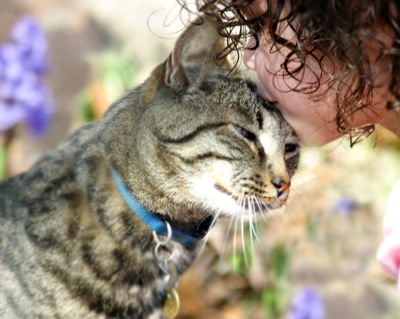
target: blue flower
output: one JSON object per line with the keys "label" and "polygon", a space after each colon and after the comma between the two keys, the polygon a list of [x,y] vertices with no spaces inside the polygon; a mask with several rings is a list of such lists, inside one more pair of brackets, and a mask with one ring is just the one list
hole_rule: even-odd
{"label": "blue flower", "polygon": [[344,196],[344,197],[337,201],[334,206],[334,210],[343,215],[348,215],[357,207],[357,203],[355,199],[349,196]]}
{"label": "blue flower", "polygon": [[311,287],[307,287],[301,291],[292,299],[289,312],[289,319],[323,319],[325,316],[325,310],[323,302],[316,290]]}
{"label": "blue flower", "polygon": [[44,133],[47,128],[54,110],[54,104],[49,90],[45,81],[45,77],[48,72],[49,66],[47,52],[47,42],[43,32],[34,18],[29,16],[23,16],[17,23],[11,31],[10,35],[11,43],[5,43],[0,45],[0,131],[5,131],[20,122],[26,122],[33,135],[39,135]]}

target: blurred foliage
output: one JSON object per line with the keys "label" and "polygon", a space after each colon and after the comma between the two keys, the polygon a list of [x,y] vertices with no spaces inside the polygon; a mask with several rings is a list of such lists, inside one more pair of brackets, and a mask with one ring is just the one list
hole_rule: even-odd
{"label": "blurred foliage", "polygon": [[0,181],[4,180],[6,176],[7,158],[7,151],[5,143],[1,140],[1,135],[0,138]]}
{"label": "blurred foliage", "polygon": [[127,49],[122,49],[118,51],[110,51],[100,54],[92,59],[92,63],[94,67],[95,72],[92,77],[92,80],[88,88],[83,95],[80,106],[80,117],[82,121],[87,122],[92,121],[101,117],[111,105],[114,102],[118,99],[129,89],[136,83],[136,66],[133,53]]}
{"label": "blurred foliage", "polygon": [[261,300],[265,310],[265,318],[271,319],[276,318],[285,318],[285,314],[287,310],[290,299],[290,291],[288,281],[290,262],[290,255],[286,246],[284,243],[279,243],[273,247],[269,255],[268,262],[266,269],[269,269],[270,275],[270,281],[261,292]]}

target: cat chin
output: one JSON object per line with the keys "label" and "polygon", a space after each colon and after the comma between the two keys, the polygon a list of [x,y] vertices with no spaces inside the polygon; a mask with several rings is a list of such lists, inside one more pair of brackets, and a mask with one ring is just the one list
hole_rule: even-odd
{"label": "cat chin", "polygon": [[223,210],[219,214],[219,218],[231,218],[235,216],[245,221],[249,221],[250,222],[255,221],[261,219],[259,218],[265,219],[280,213],[284,211],[284,207],[282,203],[277,205],[267,205],[262,208],[251,208],[235,207],[237,208],[230,211]]}
{"label": "cat chin", "polygon": [[212,200],[207,203],[211,209],[212,215],[217,216],[217,218],[231,218],[235,216],[242,219],[246,221],[253,221],[260,218],[267,218],[271,215],[275,215],[280,212],[284,210],[284,206],[286,202],[286,198],[279,198],[274,201],[270,203],[261,202],[261,200],[253,200],[249,199],[241,202],[237,201],[230,197],[221,196],[219,201]]}

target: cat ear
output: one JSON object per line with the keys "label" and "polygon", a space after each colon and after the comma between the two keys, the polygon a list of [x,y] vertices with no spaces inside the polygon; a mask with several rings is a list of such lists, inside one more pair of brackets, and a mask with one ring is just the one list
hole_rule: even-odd
{"label": "cat ear", "polygon": [[232,66],[225,51],[226,47],[226,39],[221,36],[218,31],[217,22],[206,16],[199,16],[197,20],[191,23],[178,39],[172,52],[165,63],[164,84],[178,91],[183,91],[192,86],[199,87],[210,72],[226,75],[232,70]]}

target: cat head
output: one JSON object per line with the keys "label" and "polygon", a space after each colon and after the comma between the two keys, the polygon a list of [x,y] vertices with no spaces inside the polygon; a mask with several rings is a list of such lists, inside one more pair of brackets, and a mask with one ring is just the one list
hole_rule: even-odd
{"label": "cat head", "polygon": [[165,63],[161,64],[141,87],[141,108],[135,134],[136,148],[140,152],[132,165],[140,169],[143,183],[149,184],[149,194],[142,199],[150,209],[177,217],[180,211],[193,211],[194,216],[187,214],[181,218],[198,218],[202,215],[215,214],[226,215],[265,212],[283,205],[288,196],[291,179],[299,162],[299,147],[297,137],[278,111],[259,97],[254,83],[229,75],[232,69],[228,59],[221,54],[226,45],[225,40],[219,35],[216,23],[211,19],[203,17],[190,25],[178,40],[173,51]]}

